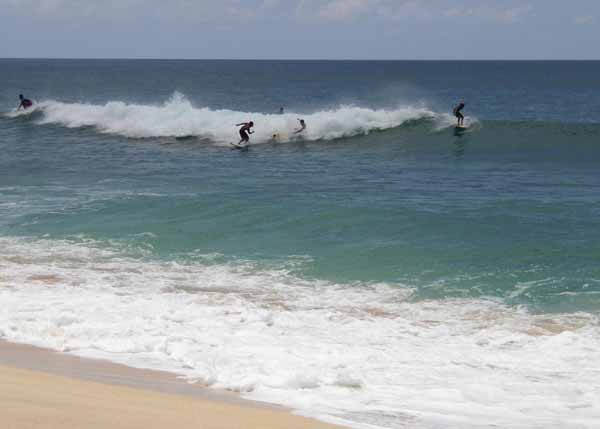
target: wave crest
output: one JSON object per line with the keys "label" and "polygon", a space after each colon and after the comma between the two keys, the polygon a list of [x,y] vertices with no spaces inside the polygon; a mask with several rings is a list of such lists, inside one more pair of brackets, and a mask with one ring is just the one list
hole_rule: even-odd
{"label": "wave crest", "polygon": [[304,118],[308,127],[302,134],[303,140],[328,140],[367,134],[371,132],[396,128],[408,122],[423,119],[446,121],[445,115],[439,115],[424,107],[402,106],[392,110],[367,108],[352,106],[341,106],[336,109],[320,111],[304,115],[288,113],[282,115],[225,110],[214,110],[207,107],[196,107],[182,94],[176,93],[162,105],[131,104],[119,101],[112,101],[102,105],[82,103],[66,103],[55,101],[40,102],[37,108],[42,114],[39,124],[59,124],[68,128],[93,127],[100,132],[125,136],[131,138],[178,137],[194,136],[211,140],[217,143],[227,143],[238,139],[236,123],[253,120],[255,124],[255,132],[252,137],[252,143],[269,142],[276,134],[278,141],[294,140],[293,130],[299,127],[298,118]]}

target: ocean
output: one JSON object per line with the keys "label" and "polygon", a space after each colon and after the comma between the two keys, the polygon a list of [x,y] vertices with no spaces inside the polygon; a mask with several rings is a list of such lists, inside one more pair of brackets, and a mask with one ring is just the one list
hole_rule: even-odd
{"label": "ocean", "polygon": [[[0,60],[0,338],[140,367],[168,370],[207,386],[240,392],[243,397],[285,405],[300,413],[358,428],[594,428],[600,421],[600,62],[439,62],[59,60]],[[230,150],[239,139],[235,124],[251,120],[256,124],[248,151]],[[451,112],[457,102],[464,99],[467,131],[456,133]],[[19,92],[36,102],[32,110],[15,112]],[[305,119],[308,129],[297,135],[298,119]]]}

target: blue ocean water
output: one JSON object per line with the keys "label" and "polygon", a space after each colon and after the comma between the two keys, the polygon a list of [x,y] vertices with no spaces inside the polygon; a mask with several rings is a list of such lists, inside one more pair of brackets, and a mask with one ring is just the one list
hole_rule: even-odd
{"label": "blue ocean water", "polygon": [[[600,406],[585,363],[600,353],[597,334],[600,303],[600,62],[387,62],[0,60],[0,237],[3,247],[0,263],[0,302],[7,309],[0,319],[0,337],[147,366],[171,369],[214,384],[306,410],[326,401],[316,414],[382,427],[482,427],[488,424],[558,427],[570,421],[587,428],[598,422]],[[484,396],[505,411],[534,385],[524,384],[514,393],[505,384],[516,385],[542,366],[535,357],[547,347],[558,355],[539,376],[541,403],[533,398],[519,414],[495,414],[479,402]],[[229,143],[238,140],[236,123],[250,119],[256,123],[249,151],[231,151]],[[458,100],[465,100],[468,131],[456,134],[450,112]],[[279,344],[254,325],[263,323],[297,339],[293,344]],[[130,320],[148,299],[146,323],[157,323],[152,335]],[[34,111],[14,113],[19,92],[35,100]],[[558,392],[550,366],[561,369],[570,387]],[[232,336],[220,343],[218,355],[204,347],[229,328]],[[192,323],[201,313],[219,329],[206,332]],[[79,311],[104,293],[110,295],[87,316]],[[280,364],[291,355],[300,356],[309,369]],[[427,355],[448,353],[448,361],[428,362],[422,347],[432,347]],[[293,136],[298,117],[307,120],[307,132]],[[476,383],[487,376],[492,390],[483,395]],[[461,399],[431,393],[435,389],[461,392]],[[240,331],[255,339],[242,347],[235,339]],[[362,390],[352,401],[334,389]],[[388,356],[372,368],[367,363],[375,352]],[[467,374],[447,365],[469,365],[480,370]],[[426,345],[402,338],[402,332],[426,340]],[[423,377],[403,385],[408,370]],[[207,370],[210,360],[223,359],[222,365]],[[124,328],[131,334],[127,341],[116,337]],[[557,403],[556,415],[540,404]],[[110,309],[121,309],[123,319],[114,319]],[[418,406],[409,402],[414,394],[424,399]],[[260,350],[278,358],[271,365]],[[324,350],[336,350],[336,357],[329,361]],[[103,314],[104,322],[93,323],[93,314]],[[164,325],[175,317],[185,326]],[[333,336],[312,332],[318,325]],[[61,304],[47,309],[41,299]],[[141,300],[138,307],[127,307],[133,298]],[[339,363],[345,353],[356,359]],[[331,364],[326,374],[314,369]],[[318,351],[300,345],[312,343]]]}

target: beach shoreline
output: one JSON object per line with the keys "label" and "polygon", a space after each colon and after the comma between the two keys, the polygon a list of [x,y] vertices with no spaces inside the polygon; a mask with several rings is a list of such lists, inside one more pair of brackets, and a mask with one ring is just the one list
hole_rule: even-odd
{"label": "beach shoreline", "polygon": [[101,360],[82,358],[32,346],[0,341],[0,420],[7,428],[98,428],[111,427],[134,428],[199,427],[208,429],[217,428],[273,428],[332,429],[336,426],[292,414],[290,410],[275,405],[245,400],[232,392],[211,389],[185,382],[172,373],[134,368]]}

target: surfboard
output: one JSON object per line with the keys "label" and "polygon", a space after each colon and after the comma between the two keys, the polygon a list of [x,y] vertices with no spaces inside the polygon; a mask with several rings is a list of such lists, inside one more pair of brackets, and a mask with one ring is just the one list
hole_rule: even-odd
{"label": "surfboard", "polygon": [[232,150],[247,150],[249,146],[249,144],[241,145],[234,143],[230,143],[231,146],[233,146]]}

